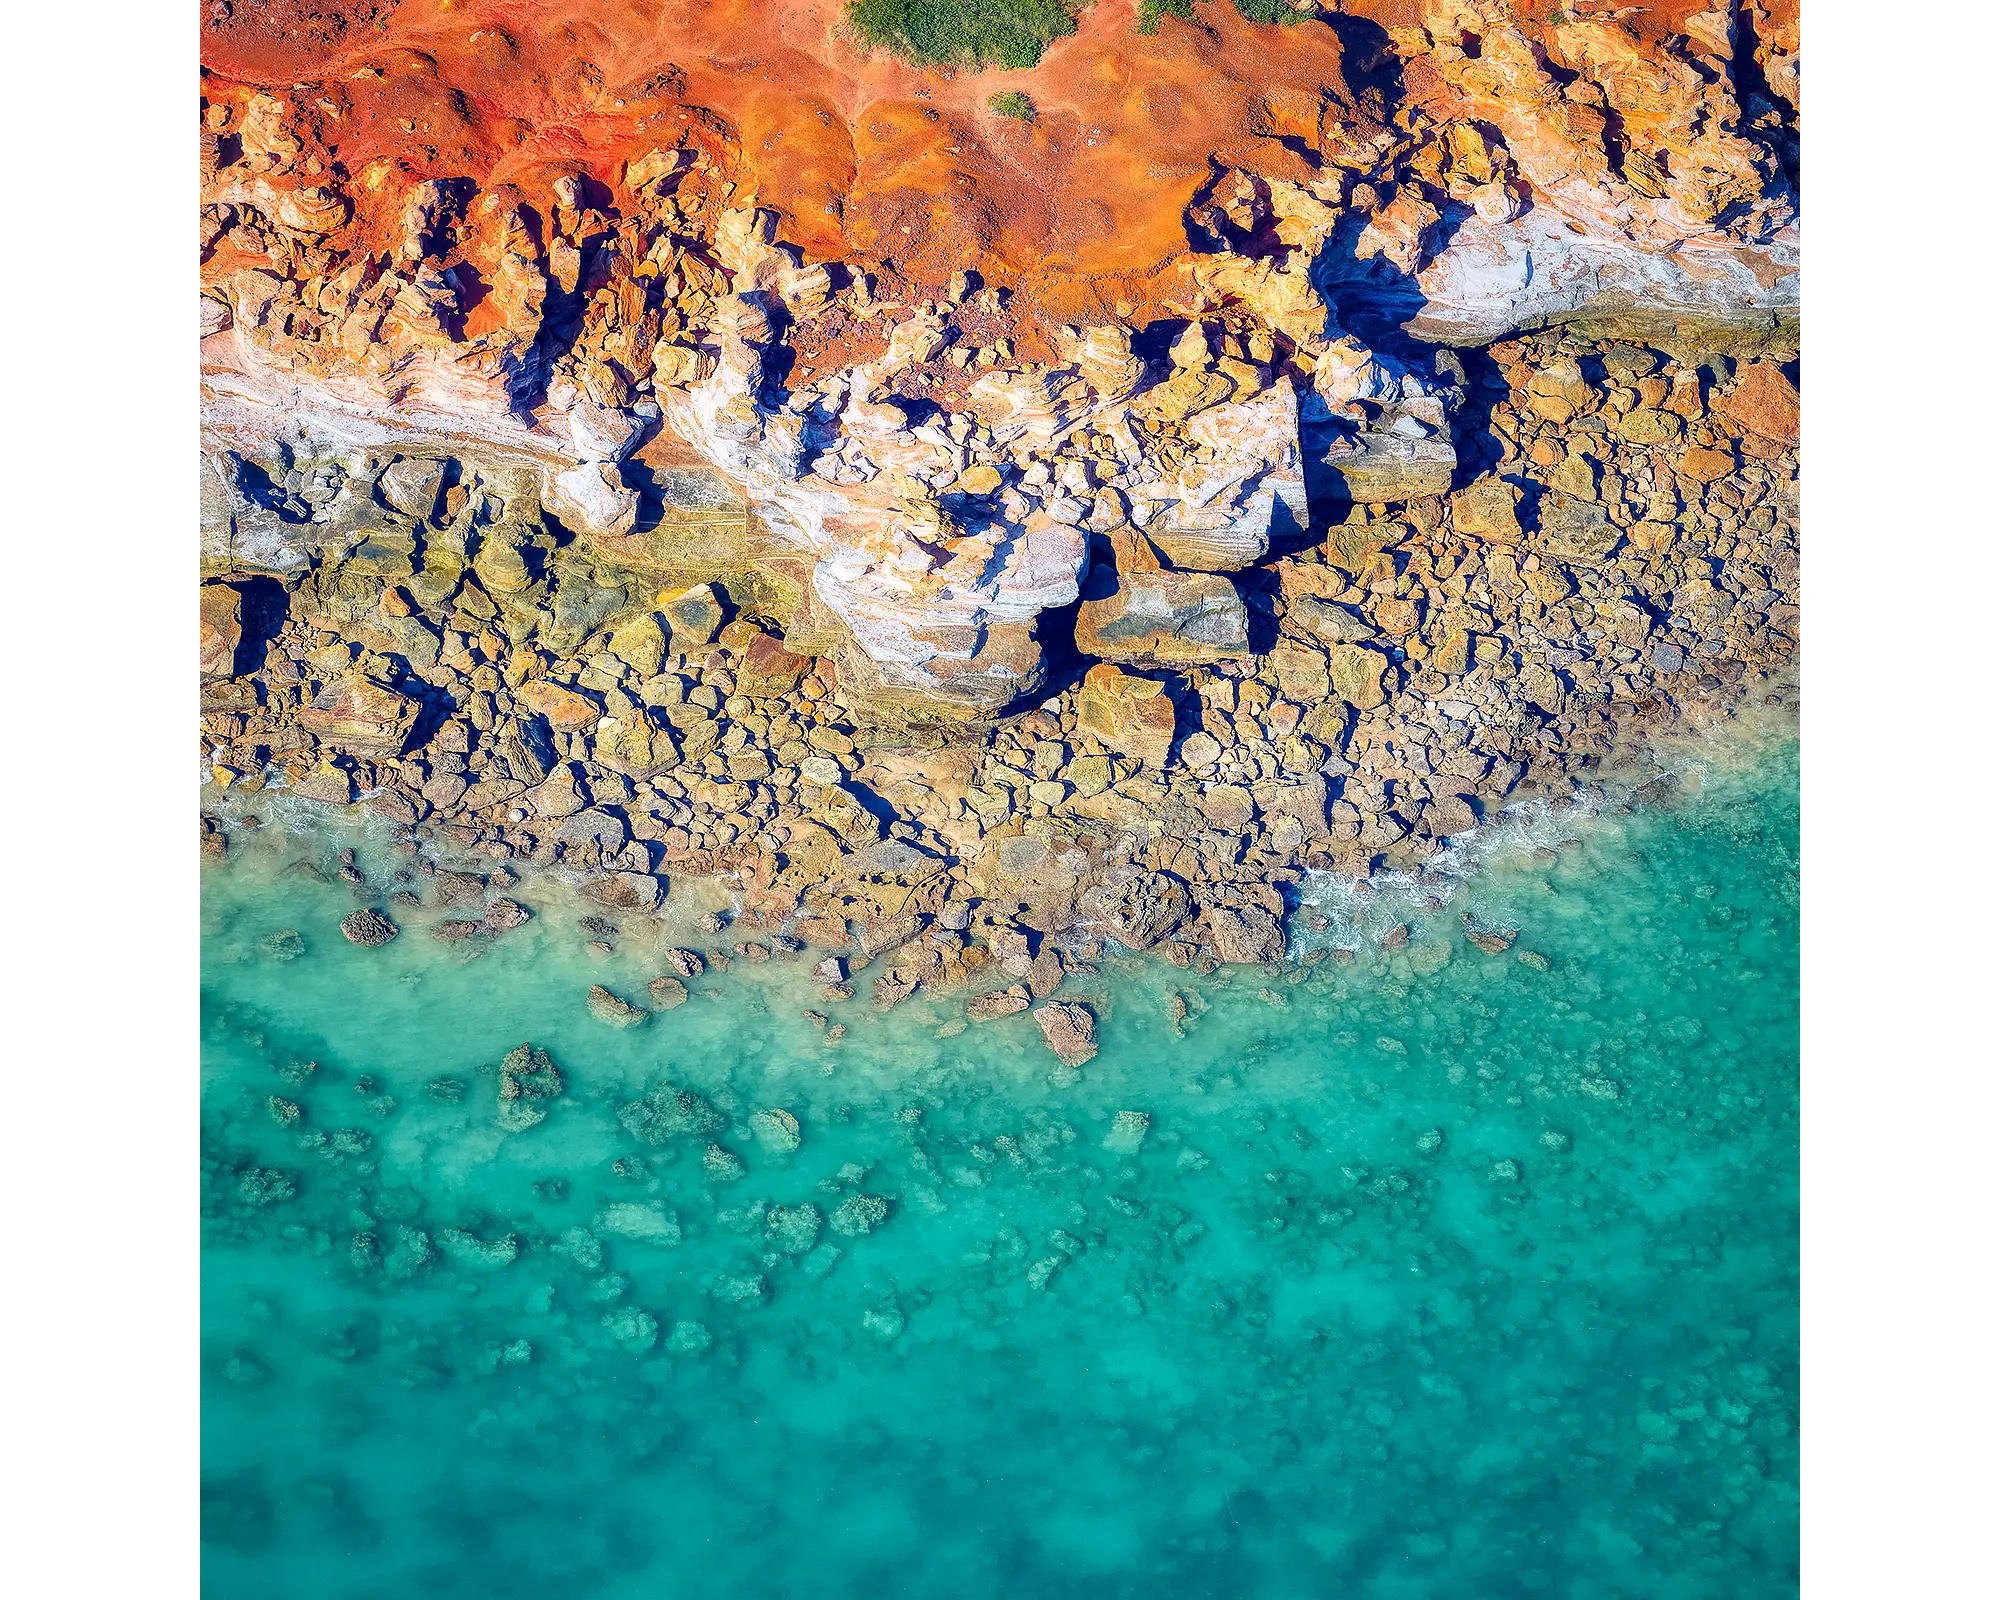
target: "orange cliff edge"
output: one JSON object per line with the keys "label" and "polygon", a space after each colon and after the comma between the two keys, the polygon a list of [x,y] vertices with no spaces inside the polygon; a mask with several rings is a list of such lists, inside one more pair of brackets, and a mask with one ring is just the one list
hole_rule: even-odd
{"label": "orange cliff edge", "polygon": [[[817,638],[874,687],[991,709],[1033,678],[1035,616],[1075,602],[1094,534],[1139,560],[1225,573],[1261,558],[1277,523],[1306,516],[1301,427],[1347,429],[1348,493],[1393,500],[1450,471],[1449,388],[1421,352],[1572,318],[1665,341],[1754,349],[1796,326],[1798,23],[1794,7],[1665,5],[1541,13],[1499,0],[1363,0],[1287,27],[1251,24],[1222,0],[1140,35],[1133,0],[1096,0],[1032,70],[934,70],[855,47],[838,0],[401,0],[210,0],[203,28],[201,289],[206,571],[295,573],[307,559],[290,529],[240,494],[240,462],[276,438],[309,455],[422,446],[532,477],[540,508],[620,561],[643,566],[660,524],[632,462],[708,474],[681,513],[694,529],[734,496],[758,541],[804,564],[800,642]],[[1119,498],[1082,496],[1111,455],[1123,462]],[[1033,101],[1031,121],[999,115],[988,101],[1015,90]]]}

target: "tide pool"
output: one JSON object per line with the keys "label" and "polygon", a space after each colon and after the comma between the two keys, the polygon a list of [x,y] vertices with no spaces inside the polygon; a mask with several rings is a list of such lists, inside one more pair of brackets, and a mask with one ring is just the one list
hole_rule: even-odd
{"label": "tide pool", "polygon": [[[640,1004],[685,928],[627,925],[609,957],[588,950],[578,902],[538,879],[511,890],[536,919],[479,949],[431,940],[422,912],[384,949],[353,948],[335,930],[399,865],[379,838],[266,830],[205,876],[203,913],[204,1593],[218,1597],[1060,1596],[1765,1597],[1797,1591],[1797,762],[1792,748],[1715,770],[1676,810],[1523,818],[1427,881],[1386,882],[1367,902],[1320,892],[1305,949],[1361,933],[1358,960],[1199,977],[1146,958],[1110,955],[1060,992],[1097,1012],[1100,1054],[1065,1072],[1028,1015],[965,1025],[964,997],[826,1002],[802,961],[704,974],[686,1004],[620,1031],[585,1009],[592,983]],[[1519,935],[1497,956],[1465,941],[1464,916]],[[367,893],[339,880],[334,852],[355,845]],[[1376,942],[1393,921],[1414,930],[1404,950]]]}

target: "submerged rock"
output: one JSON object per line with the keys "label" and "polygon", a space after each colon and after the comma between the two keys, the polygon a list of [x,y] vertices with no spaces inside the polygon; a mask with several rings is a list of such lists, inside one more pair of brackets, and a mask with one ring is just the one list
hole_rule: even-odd
{"label": "submerged rock", "polygon": [[379,947],[393,940],[401,930],[385,916],[373,910],[363,909],[351,913],[340,921],[340,932],[352,943],[365,947]]}
{"label": "submerged rock", "polygon": [[718,1302],[729,1305],[752,1305],[765,1303],[771,1296],[770,1284],[761,1274],[721,1275],[711,1281],[708,1292]]}
{"label": "submerged rock", "polygon": [[681,1242],[682,1232],[679,1222],[665,1206],[655,1202],[621,1202],[604,1206],[597,1216],[597,1227],[602,1232],[626,1239],[664,1245],[676,1245]]}
{"label": "submerged rock", "polygon": [[1078,1067],[1092,1059],[1099,1049],[1095,1041],[1095,1018],[1087,1007],[1074,1003],[1057,1003],[1044,1006],[1035,1011],[1035,1018],[1048,1044],[1065,1066]]}
{"label": "submerged rock", "polygon": [[818,1208],[810,1203],[803,1203],[793,1206],[774,1206],[766,1213],[766,1230],[773,1247],[786,1254],[797,1256],[806,1254],[817,1245],[824,1218]]}
{"label": "submerged rock", "polygon": [[[541,1122],[546,1116],[550,1104],[564,1093],[565,1079],[545,1050],[524,1043],[509,1053],[500,1064],[498,1121],[504,1132],[520,1132]],[[436,1080],[446,1084],[456,1080]]]}
{"label": "submerged rock", "polygon": [[1151,1119],[1145,1112],[1124,1110],[1115,1114],[1111,1127],[1102,1142],[1102,1147],[1115,1154],[1136,1155],[1143,1145],[1151,1128]]}
{"label": "submerged rock", "polygon": [[677,1355],[696,1356],[706,1353],[714,1344],[714,1337],[705,1325],[695,1321],[683,1320],[675,1323],[663,1348]]}
{"label": "submerged rock", "polygon": [[650,1016],[649,1012],[628,1003],[601,986],[593,985],[586,995],[586,1004],[590,1014],[597,1020],[622,1029],[643,1023]]}
{"label": "submerged rock", "polygon": [[723,1146],[711,1143],[704,1153],[702,1159],[702,1171],[710,1181],[724,1183],[737,1181],[745,1175],[747,1170],[741,1159]]}
{"label": "submerged rock", "polygon": [[769,1153],[776,1155],[790,1154],[800,1148],[802,1139],[799,1122],[791,1112],[782,1108],[772,1108],[753,1113],[750,1119],[751,1130],[760,1146]]}
{"label": "submerged rock", "polygon": [[890,1209],[888,1202],[880,1197],[868,1194],[856,1194],[847,1198],[833,1212],[829,1222],[834,1232],[849,1237],[868,1236],[887,1221]]}
{"label": "submerged rock", "polygon": [[1004,989],[992,991],[976,997],[967,1004],[967,1015],[971,1020],[980,1021],[994,1020],[1027,1010],[1032,1002],[1027,986],[1017,984]]}
{"label": "submerged rock", "polygon": [[685,1003],[689,997],[687,988],[681,979],[670,976],[661,976],[651,980],[647,988],[655,1011],[671,1010]]}
{"label": "submerged rock", "polygon": [[707,1139],[728,1128],[728,1120],[707,1098],[696,1091],[667,1083],[648,1092],[645,1096],[622,1107],[618,1114],[620,1123],[633,1137],[656,1147],[664,1147],[679,1138]]}
{"label": "submerged rock", "polygon": [[483,919],[486,927],[496,932],[509,930],[521,926],[531,919],[531,914],[526,907],[511,899],[502,897],[493,901],[485,909]]}

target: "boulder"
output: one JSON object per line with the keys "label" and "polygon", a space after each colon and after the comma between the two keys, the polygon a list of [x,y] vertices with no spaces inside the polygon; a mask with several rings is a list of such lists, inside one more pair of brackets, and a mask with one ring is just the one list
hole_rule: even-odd
{"label": "boulder", "polygon": [[407,458],[396,461],[384,470],[377,481],[377,488],[383,500],[393,509],[420,521],[428,519],[435,510],[444,475],[444,461],[432,458]]}
{"label": "boulder", "polygon": [[1327,644],[1361,643],[1377,638],[1379,631],[1374,624],[1350,607],[1315,596],[1302,594],[1291,602],[1287,612],[1289,623]]}
{"label": "boulder", "polygon": [[1267,663],[1283,694],[1290,699],[1310,705],[1323,701],[1331,691],[1326,655],[1320,649],[1283,642],[1274,647],[1267,658]]}
{"label": "boulder", "polygon": [[596,726],[601,714],[600,707],[589,698],[560,684],[544,680],[523,683],[515,692],[517,701],[530,710],[546,718],[552,727],[565,730],[577,730]]}
{"label": "boulder", "polygon": [[1175,707],[1163,683],[1102,662],[1086,674],[1076,699],[1076,715],[1079,728],[1095,737],[1104,747],[1130,756],[1157,769],[1165,767],[1175,734]]}
{"label": "boulder", "polygon": [[1392,409],[1373,427],[1353,437],[1337,440],[1322,459],[1338,496],[1360,505],[1399,502],[1446,494],[1450,489],[1458,458],[1448,432],[1408,413]]}
{"label": "boulder", "polygon": [[1679,441],[1683,430],[1682,420],[1670,411],[1642,407],[1627,412],[1617,419],[1616,431],[1620,439],[1630,444],[1647,447],[1671,444]]}
{"label": "boulder", "polygon": [[[779,698],[795,689],[812,669],[813,659],[787,649],[779,638],[751,627],[737,646],[741,651],[736,668],[736,688],[738,693],[750,699]],[[728,639],[729,629],[724,629],[724,643],[737,643]]]}
{"label": "boulder", "polygon": [[610,635],[609,652],[643,678],[650,679],[660,674],[668,646],[666,631],[657,614],[645,612],[624,622]]}
{"label": "boulder", "polygon": [[371,909],[362,909],[349,914],[339,923],[341,934],[352,943],[365,947],[378,947],[386,944],[395,938],[400,930],[384,915]]}
{"label": "boulder", "polygon": [[1721,409],[1747,432],[1781,443],[1796,443],[1800,436],[1800,405],[1798,391],[1778,364],[1761,360],[1741,368],[1734,391],[1722,402]]}
{"label": "boulder", "polygon": [[234,677],[236,658],[242,637],[240,592],[228,584],[207,584],[200,587],[200,671],[203,678]]}
{"label": "boulder", "polygon": [[1094,1037],[1095,1019],[1090,1010],[1083,1005],[1072,1003],[1056,1003],[1040,1007],[1034,1014],[1048,1044],[1066,1067],[1077,1067],[1093,1058],[1098,1050]]}
{"label": "boulder", "polygon": [[1549,482],[1553,489],[1564,495],[1581,501],[1596,502],[1599,494],[1599,475],[1597,465],[1589,456],[1581,454],[1568,454],[1551,471]]}
{"label": "boulder", "polygon": [[1249,511],[1236,517],[1211,517],[1212,527],[1185,514],[1170,516],[1146,525],[1145,538],[1178,569],[1220,572],[1241,570],[1259,561],[1269,552],[1271,512],[1269,497],[1253,497]]}
{"label": "boulder", "polygon": [[664,888],[660,878],[650,873],[616,872],[594,876],[586,880],[582,888],[583,895],[601,905],[616,910],[652,911],[658,907],[664,897]]}
{"label": "boulder", "polygon": [[1382,680],[1388,665],[1387,658],[1376,650],[1359,645],[1344,644],[1331,646],[1327,653],[1330,692],[1336,698],[1362,711],[1381,706],[1388,700]]}
{"label": "boulder", "polygon": [[588,462],[615,462],[623,459],[636,444],[644,431],[645,422],[629,413],[582,398],[570,410],[568,420],[571,441],[578,454]]}
{"label": "boulder", "polygon": [[712,642],[723,623],[723,608],[714,587],[708,583],[660,595],[657,603],[672,630],[674,650],[684,653],[691,648]]}
{"label": "boulder", "polygon": [[1214,907],[1209,909],[1204,920],[1209,939],[1218,957],[1227,964],[1255,965],[1282,960],[1286,949],[1285,936],[1275,916],[1262,906],[1247,905],[1236,907]]}
{"label": "boulder", "polygon": [[559,820],[572,816],[586,808],[590,802],[582,786],[578,769],[571,763],[562,763],[552,770],[540,785],[529,794],[529,804],[537,816],[550,820]]}
{"label": "boulder", "polygon": [[594,754],[606,766],[635,778],[643,778],[680,762],[680,748],[673,732],[654,721],[643,708],[636,708],[605,725],[600,724],[593,745]]}
{"label": "boulder", "polygon": [[1077,907],[1086,927],[1102,932],[1137,951],[1151,948],[1177,931],[1191,913],[1191,901],[1185,885],[1170,874],[1149,872],[1133,863],[1115,866],[1080,896]]}
{"label": "boulder", "polygon": [[373,678],[351,674],[327,686],[299,715],[299,724],[324,743],[366,757],[391,757],[401,754],[419,712],[417,702]]}
{"label": "boulder", "polygon": [[324,762],[290,785],[290,793],[297,797],[325,804],[346,806],[353,802],[355,795],[353,775],[346,768],[331,762]]}
{"label": "boulder", "polygon": [[1440,839],[1469,831],[1478,826],[1478,817],[1471,797],[1463,795],[1443,795],[1432,799],[1423,806],[1417,825],[1417,832],[1431,838]]}
{"label": "boulder", "polygon": [[1248,655],[1248,613],[1240,595],[1227,575],[1162,571],[1124,576],[1109,567],[1093,570],[1077,613],[1076,642],[1081,653],[1110,660],[1198,663]]}
{"label": "boulder", "polygon": [[1540,532],[1535,544],[1540,551],[1572,565],[1597,565],[1607,560],[1621,538],[1619,530],[1611,524],[1604,508],[1597,503],[1554,491],[1545,497],[1540,509]]}
{"label": "boulder", "polygon": [[1522,534],[1518,513],[1521,492],[1516,486],[1498,477],[1481,480],[1452,495],[1451,506],[1454,529],[1463,536],[1501,544],[1519,544]]}
{"label": "boulder", "polygon": [[594,461],[552,477],[544,498],[545,507],[564,523],[580,533],[615,538],[630,534],[636,525],[639,502],[638,492],[625,485],[615,464],[608,461]]}
{"label": "boulder", "polygon": [[1735,470],[1735,459],[1728,451],[1699,447],[1688,449],[1680,458],[1679,469],[1682,476],[1704,485],[1726,477]]}

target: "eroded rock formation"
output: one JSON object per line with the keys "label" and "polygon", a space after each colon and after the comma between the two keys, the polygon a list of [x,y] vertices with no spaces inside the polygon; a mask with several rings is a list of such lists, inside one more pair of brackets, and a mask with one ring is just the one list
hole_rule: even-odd
{"label": "eroded rock formation", "polygon": [[[1283,948],[1284,872],[1406,852],[1599,755],[1616,730],[1781,668],[1795,629],[1795,454],[1797,20],[1756,5],[1533,17],[1495,0],[1363,5],[1290,28],[1257,28],[1223,5],[1141,37],[1123,8],[1101,3],[1026,76],[1039,115],[1025,127],[986,110],[991,74],[934,74],[853,52],[823,6],[742,1],[642,17],[586,2],[296,14],[271,1],[211,12],[202,100],[203,678],[210,769],[225,786],[270,782],[512,853],[594,867],[608,908],[654,905],[662,869],[743,872],[751,905],[874,955],[970,900],[1002,939],[1010,915],[1253,961]],[[917,951],[891,985],[944,981]]]}

